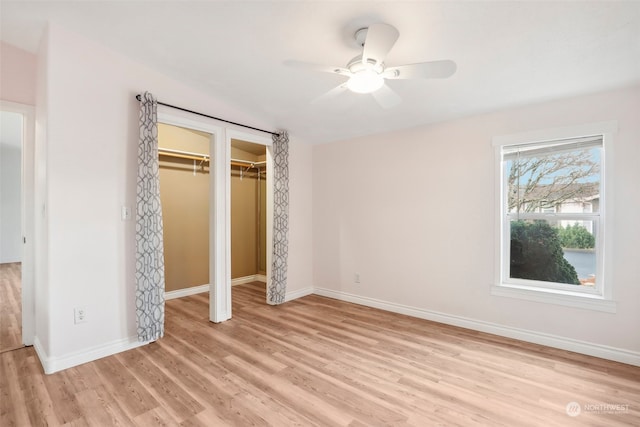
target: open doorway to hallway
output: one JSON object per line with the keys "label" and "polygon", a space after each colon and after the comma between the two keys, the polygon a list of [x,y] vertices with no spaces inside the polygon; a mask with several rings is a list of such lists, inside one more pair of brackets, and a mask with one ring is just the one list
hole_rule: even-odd
{"label": "open doorway to hallway", "polygon": [[19,112],[3,110],[0,113],[0,352],[10,351],[23,346],[22,272],[23,260],[23,217],[25,216],[23,182],[23,151],[25,123],[25,116]]}

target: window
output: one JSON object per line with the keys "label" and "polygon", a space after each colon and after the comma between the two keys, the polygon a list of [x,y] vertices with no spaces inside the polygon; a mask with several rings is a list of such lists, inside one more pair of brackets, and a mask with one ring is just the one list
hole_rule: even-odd
{"label": "window", "polygon": [[[606,229],[604,222],[605,196],[604,151],[607,132],[586,133],[577,129],[572,136],[567,128],[560,132],[549,131],[546,135],[521,135],[494,138],[499,170],[499,229],[497,280],[493,293],[502,296],[533,296],[537,301],[549,299],[553,302],[572,300],[575,306],[578,299],[606,300],[612,297],[604,276],[605,233]],[[606,306],[605,311],[611,311],[611,306]]]}

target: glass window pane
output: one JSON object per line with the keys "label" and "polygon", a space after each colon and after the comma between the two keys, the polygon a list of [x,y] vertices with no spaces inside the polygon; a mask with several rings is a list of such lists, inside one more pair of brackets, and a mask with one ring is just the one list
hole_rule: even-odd
{"label": "glass window pane", "polygon": [[562,283],[583,286],[594,286],[596,281],[596,222],[582,220],[578,221],[568,220],[512,220],[510,224],[510,278],[534,280],[556,283]]}
{"label": "glass window pane", "polygon": [[601,146],[589,148],[530,156],[518,155],[508,157],[504,162],[507,191],[507,212],[551,212],[574,213],[599,213],[600,188],[601,176],[600,166],[601,160]]}

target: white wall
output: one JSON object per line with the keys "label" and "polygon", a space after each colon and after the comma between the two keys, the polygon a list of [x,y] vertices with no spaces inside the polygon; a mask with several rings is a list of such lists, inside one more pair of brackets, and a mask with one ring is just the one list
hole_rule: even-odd
{"label": "white wall", "polygon": [[37,59],[36,55],[0,41],[0,98],[3,100],[28,105],[34,105],[36,96],[36,86],[35,86],[37,66]]}
{"label": "white wall", "polygon": [[[263,128],[271,128],[271,124],[245,115],[220,101],[205,96],[132,60],[55,26],[50,26],[40,57],[46,80],[39,88],[39,96],[44,100],[37,120],[45,126],[38,139],[46,142],[46,153],[39,166],[45,179],[38,189],[39,195],[46,203],[41,238],[46,240],[47,302],[42,302],[46,324],[38,323],[36,334],[42,345],[37,347],[47,370],[53,371],[134,346],[136,333],[134,300],[135,290],[134,222],[120,220],[121,205],[133,206],[135,200],[138,123],[138,103],[133,96],[147,89],[162,101]],[[299,218],[292,224],[291,234],[293,258],[303,259],[290,272],[289,284],[292,290],[311,287],[310,251],[311,221],[307,215],[311,201],[307,190],[293,185],[291,192],[291,213]],[[291,172],[291,181],[310,182],[310,150],[294,139],[291,148],[291,162],[297,165]],[[74,326],[73,307],[85,307],[88,322]]]}
{"label": "white wall", "polygon": [[313,293],[312,274],[312,194],[311,190],[312,184],[312,147],[293,134],[290,138],[289,155],[289,198],[290,202],[289,213],[289,239],[287,280],[286,301]]}
{"label": "white wall", "polygon": [[35,140],[33,156],[33,167],[34,207],[32,215],[34,226],[34,278],[34,309],[35,317],[34,346],[40,355],[41,360],[51,352],[50,342],[51,331],[49,327],[51,314],[51,305],[49,287],[49,231],[47,215],[48,198],[47,172],[48,120],[48,114],[50,110],[48,93],[49,57],[49,38],[46,34],[39,44],[36,79]]}
{"label": "white wall", "polygon": [[22,182],[22,143],[23,119],[22,114],[0,111],[0,263],[20,262],[22,258]]}
{"label": "white wall", "polygon": [[[610,346],[624,360],[640,361],[640,336],[637,331],[640,320],[640,248],[640,223],[637,218],[640,207],[640,169],[637,165],[640,154],[640,87],[631,88],[482,115],[415,129],[315,146],[313,150],[313,227],[314,285],[319,293],[501,333],[564,343],[593,344],[605,353]],[[495,198],[493,136],[526,131],[610,120],[618,120],[619,130],[614,146],[606,155],[613,155],[613,181],[608,183],[609,207],[615,219],[615,226],[607,236],[613,243],[613,281],[617,310],[615,314],[494,296],[489,293],[494,282]],[[361,284],[354,283],[354,272],[361,274]]]}

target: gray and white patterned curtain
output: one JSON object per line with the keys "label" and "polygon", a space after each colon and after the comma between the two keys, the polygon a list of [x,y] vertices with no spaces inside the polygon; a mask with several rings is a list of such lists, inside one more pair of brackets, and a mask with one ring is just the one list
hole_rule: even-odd
{"label": "gray and white patterned curtain", "polygon": [[160,198],[158,150],[157,101],[152,94],[145,92],[141,97],[139,119],[138,172],[137,181],[136,222],[136,308],[138,341],[155,341],[164,335],[164,299],[165,285],[163,235],[163,225]]}
{"label": "gray and white patterned curtain", "polygon": [[272,275],[267,292],[267,302],[273,305],[280,304],[285,301],[287,278],[289,203],[289,182],[288,159],[289,138],[287,132],[285,131],[272,137],[273,142],[274,184],[274,206],[273,229],[273,242]]}

